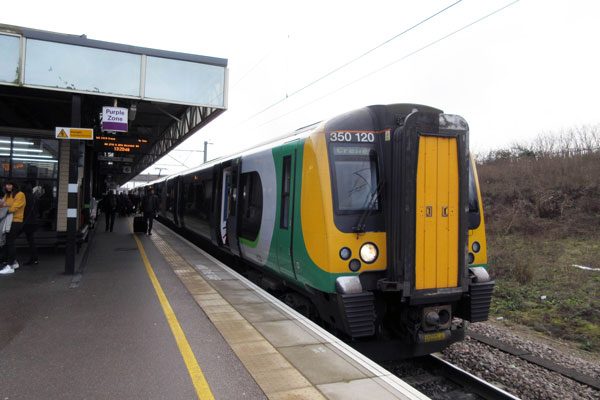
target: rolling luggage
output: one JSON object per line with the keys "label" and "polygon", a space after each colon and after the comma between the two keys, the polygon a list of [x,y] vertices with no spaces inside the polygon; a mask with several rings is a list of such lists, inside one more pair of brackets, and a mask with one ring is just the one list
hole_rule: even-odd
{"label": "rolling luggage", "polygon": [[139,232],[146,233],[147,231],[147,226],[143,216],[135,216],[133,220],[133,228],[134,232]]}

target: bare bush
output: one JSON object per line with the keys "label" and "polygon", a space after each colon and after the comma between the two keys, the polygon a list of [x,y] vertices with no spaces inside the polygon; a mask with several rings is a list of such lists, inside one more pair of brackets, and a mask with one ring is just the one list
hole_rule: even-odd
{"label": "bare bush", "polygon": [[498,149],[478,158],[478,169],[490,232],[533,234],[552,230],[563,233],[586,233],[581,225],[594,229],[600,221],[600,125],[577,127],[554,134],[541,134],[529,144],[516,144],[507,149]]}

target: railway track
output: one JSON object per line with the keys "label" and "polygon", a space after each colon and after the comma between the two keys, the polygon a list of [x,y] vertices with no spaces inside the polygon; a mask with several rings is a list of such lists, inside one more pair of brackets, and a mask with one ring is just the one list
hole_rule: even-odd
{"label": "railway track", "polygon": [[535,355],[528,351],[517,348],[494,338],[472,331],[468,331],[467,335],[472,339],[511,355],[522,359],[530,363],[544,368],[550,371],[555,372],[573,380],[598,390],[600,390],[600,380],[590,376],[581,373],[571,368],[567,368],[552,361]]}
{"label": "railway track", "polygon": [[382,365],[403,380],[434,400],[515,400],[517,397],[443,359],[437,355],[431,355],[409,360],[384,362]]}
{"label": "railway track", "polygon": [[[519,398],[494,385],[449,362],[438,355],[435,354],[418,359],[401,361],[386,362],[382,365],[423,393],[435,400],[457,399],[462,400],[483,399],[487,400],[506,399],[517,399]],[[571,379],[595,389],[600,389],[600,383],[597,379],[581,373],[573,369],[565,367],[532,354],[528,351],[519,349],[496,339],[474,332],[468,332],[467,335],[472,339],[506,353],[525,360],[530,363],[560,374]]]}

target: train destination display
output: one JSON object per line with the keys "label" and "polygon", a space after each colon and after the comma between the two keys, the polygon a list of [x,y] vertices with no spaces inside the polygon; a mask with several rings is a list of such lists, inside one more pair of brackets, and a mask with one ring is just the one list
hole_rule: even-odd
{"label": "train destination display", "polygon": [[96,139],[94,145],[97,150],[102,151],[109,152],[132,153],[144,152],[149,143],[147,139],[131,135],[125,136],[117,136],[102,134],[96,136]]}

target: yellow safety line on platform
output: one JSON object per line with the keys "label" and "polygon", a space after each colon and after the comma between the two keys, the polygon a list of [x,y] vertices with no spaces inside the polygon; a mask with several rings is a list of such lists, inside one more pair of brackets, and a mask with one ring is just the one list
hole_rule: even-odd
{"label": "yellow safety line on platform", "polygon": [[186,366],[199,399],[210,399],[214,400],[214,397],[186,337],[170,304],[159,282],[147,257],[142,243],[134,233],[134,238],[136,242],[147,272],[157,295],[164,313]]}

